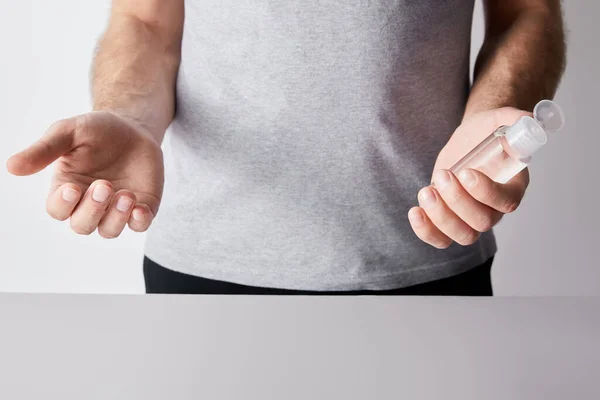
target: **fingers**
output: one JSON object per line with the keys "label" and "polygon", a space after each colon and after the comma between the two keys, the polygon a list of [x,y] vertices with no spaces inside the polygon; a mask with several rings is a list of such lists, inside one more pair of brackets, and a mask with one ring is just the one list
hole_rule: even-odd
{"label": "fingers", "polygon": [[110,183],[99,179],[91,185],[83,197],[81,189],[76,185],[72,183],[63,184],[52,191],[48,198],[46,207],[49,215],[56,220],[63,221],[71,218],[71,227],[77,234],[89,235],[97,229],[101,237],[108,238],[117,238],[121,233],[127,224],[132,231],[143,232],[148,229],[154,218],[154,214],[148,205],[137,203],[136,195],[128,190],[122,190],[114,195]]}
{"label": "fingers", "polygon": [[101,236],[108,239],[117,237],[121,234],[131,215],[134,206],[136,202],[135,194],[130,191],[124,190],[117,192],[104,215],[98,226],[98,231]]}
{"label": "fingers", "polygon": [[24,150],[12,156],[7,162],[7,168],[10,173],[19,176],[30,175],[40,171],[60,157],[70,151],[73,145],[73,140],[76,124],[76,120],[73,118],[56,122],[49,128],[42,138]]}
{"label": "fingers", "polygon": [[505,214],[514,212],[518,207],[524,195],[529,183],[529,175],[527,169],[524,170],[506,184],[500,184],[492,180],[482,173],[476,170],[467,169],[460,172],[458,178],[463,186],[470,195],[479,202],[488,206],[493,209]]}
{"label": "fingers", "polygon": [[49,196],[46,203],[46,210],[49,215],[56,220],[63,221],[69,218],[79,201],[80,200],[82,191],[76,184],[68,183],[60,186],[53,191]]}
{"label": "fingers", "polygon": [[412,227],[417,236],[423,241],[439,249],[443,249],[449,247],[452,242],[452,240],[438,229],[431,221],[421,207],[414,207],[409,211],[408,216],[409,220]]}
{"label": "fingers", "polygon": [[77,234],[88,235],[94,232],[105,213],[111,201],[113,194],[111,184],[107,181],[99,180],[92,183],[83,197],[73,212],[70,221],[71,227]]}
{"label": "fingers", "polygon": [[478,201],[469,194],[453,174],[445,170],[439,170],[434,173],[433,181],[438,192],[445,203],[452,212],[477,232],[486,232],[499,222],[502,217],[502,213]]}
{"label": "fingers", "polygon": [[482,232],[488,231],[501,219],[504,214],[512,212],[518,207],[529,183],[529,175],[526,168],[505,185],[495,182],[479,171],[473,170],[460,171],[459,178],[444,170],[439,170],[434,173],[433,181],[434,187],[430,186],[422,189],[419,193],[419,202],[421,207],[415,207],[409,211],[409,219],[414,230],[418,237],[435,247],[442,248],[448,247],[453,240],[462,245],[469,245],[475,243]]}
{"label": "fingers", "polygon": [[425,187],[420,191],[418,196],[420,204],[433,224],[444,234],[461,245],[465,246],[475,243],[479,237],[480,233],[475,230],[453,212],[446,204],[434,187]]}
{"label": "fingers", "polygon": [[128,224],[130,229],[136,232],[142,232],[146,231],[149,227],[154,217],[154,215],[148,206],[144,204],[137,204],[132,211]]}

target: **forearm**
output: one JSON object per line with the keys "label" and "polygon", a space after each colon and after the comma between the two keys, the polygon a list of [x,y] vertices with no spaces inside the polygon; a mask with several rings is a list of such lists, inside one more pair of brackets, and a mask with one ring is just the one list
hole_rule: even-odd
{"label": "forearm", "polygon": [[465,113],[465,118],[480,111],[507,106],[531,111],[536,103],[543,98],[553,98],[565,66],[565,50],[563,25],[560,5],[557,1],[553,6],[538,8],[524,9],[515,14],[514,18],[506,24],[498,23],[487,28],[486,37],[477,61],[474,73],[474,83],[468,101]]}
{"label": "forearm", "polygon": [[180,40],[166,41],[160,33],[159,28],[134,17],[123,15],[113,15],[109,27],[99,44],[92,70],[91,85],[94,110],[110,110],[137,122],[148,130],[160,142],[173,117],[175,109],[175,84],[180,58]]}

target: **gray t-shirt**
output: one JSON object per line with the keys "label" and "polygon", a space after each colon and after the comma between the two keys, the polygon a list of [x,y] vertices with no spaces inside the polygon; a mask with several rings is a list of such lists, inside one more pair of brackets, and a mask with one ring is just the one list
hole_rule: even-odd
{"label": "gray t-shirt", "polygon": [[420,241],[410,227],[406,212],[417,203],[417,191],[428,184],[437,155],[461,120],[469,89],[470,35],[474,0],[364,0],[356,1],[294,0],[187,0],[182,62],[177,83],[177,113],[168,133],[165,152],[166,187],[159,215],[148,233],[146,255],[167,268],[192,275],[256,286],[312,290],[391,289],[447,277],[467,270],[489,259],[496,251],[493,234],[487,233],[473,246],[437,250]]}

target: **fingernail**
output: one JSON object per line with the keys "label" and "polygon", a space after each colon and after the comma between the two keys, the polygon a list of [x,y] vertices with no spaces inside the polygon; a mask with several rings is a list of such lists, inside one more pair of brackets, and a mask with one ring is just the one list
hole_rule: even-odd
{"label": "fingernail", "polygon": [[434,181],[437,188],[442,189],[452,182],[448,171],[444,170],[439,170],[435,172]]}
{"label": "fingernail", "polygon": [[422,189],[419,195],[419,198],[423,206],[430,206],[436,203],[436,197],[432,190],[433,189],[427,188],[423,189]]}
{"label": "fingernail", "polygon": [[134,209],[132,213],[132,218],[136,221],[141,222],[143,219],[143,213],[141,210],[135,209]]}
{"label": "fingernail", "polygon": [[79,192],[71,188],[64,188],[62,191],[61,195],[62,199],[66,201],[67,202],[72,203],[76,201],[79,197]]}
{"label": "fingernail", "polygon": [[421,213],[418,209],[411,209],[409,212],[409,218],[412,223],[415,227],[419,227],[423,225],[424,220]]}
{"label": "fingernail", "polygon": [[116,207],[118,211],[125,212],[129,211],[129,210],[133,204],[133,200],[131,198],[124,196],[122,196],[117,200]]}
{"label": "fingernail", "polygon": [[476,178],[474,174],[471,171],[467,170],[462,170],[459,175],[459,179],[464,188],[470,188],[474,186],[476,182]]}
{"label": "fingernail", "polygon": [[100,203],[107,201],[111,194],[111,190],[108,186],[100,184],[93,189],[92,195],[92,199],[97,202]]}

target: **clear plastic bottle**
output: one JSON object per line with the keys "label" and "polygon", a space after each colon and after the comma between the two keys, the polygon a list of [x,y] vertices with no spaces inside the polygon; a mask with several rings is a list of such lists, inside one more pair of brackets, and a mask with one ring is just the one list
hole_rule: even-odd
{"label": "clear plastic bottle", "polygon": [[562,129],[564,125],[564,116],[559,106],[550,100],[542,100],[534,107],[533,118],[528,116],[523,117],[511,126],[501,126],[472,150],[452,167],[450,171],[457,175],[461,170],[466,168],[478,170],[496,182],[505,183],[525,168],[530,161],[533,154],[547,142],[547,132],[556,132]]}

